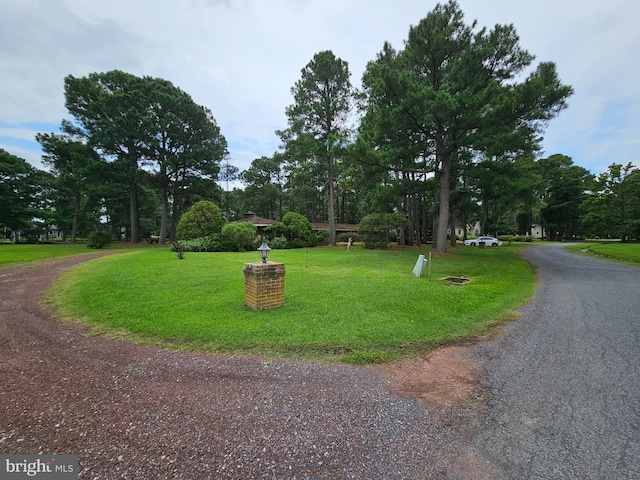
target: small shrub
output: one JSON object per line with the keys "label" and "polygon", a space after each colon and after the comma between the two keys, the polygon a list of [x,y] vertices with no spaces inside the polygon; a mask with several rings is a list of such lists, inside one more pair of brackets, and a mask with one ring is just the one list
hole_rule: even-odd
{"label": "small shrub", "polygon": [[324,229],[317,232],[316,235],[319,243],[326,242],[328,242],[330,234],[328,229]]}
{"label": "small shrub", "polygon": [[518,241],[518,237],[517,236],[509,235],[501,235],[497,238],[504,243],[506,243],[509,245],[511,245],[514,240]]}
{"label": "small shrub", "polygon": [[283,236],[276,236],[268,242],[270,248],[275,249],[284,249],[288,248],[288,244],[287,239]]}
{"label": "small shrub", "polygon": [[108,232],[101,230],[90,232],[90,234],[87,237],[87,247],[92,248],[99,249],[104,248],[110,245],[112,241],[111,236]]}
{"label": "small shrub", "polygon": [[407,219],[402,214],[395,212],[396,213],[376,214],[371,214],[364,217],[361,221],[358,227],[358,232],[364,236],[363,240],[365,248],[386,248],[389,244],[391,235],[397,228],[405,228],[409,225]]}
{"label": "small shrub", "polygon": [[516,235],[513,239],[514,241],[523,242],[533,242],[533,237],[531,236],[524,236]]}
{"label": "small shrub", "polygon": [[220,234],[220,241],[224,251],[238,251],[242,252],[252,249],[256,235],[256,226],[250,222],[238,222],[225,225]]}
{"label": "small shrub", "polygon": [[338,242],[344,242],[344,243],[348,242],[349,238],[351,238],[353,242],[359,242],[363,241],[363,237],[354,233],[345,232],[338,235]]}
{"label": "small shrub", "polygon": [[364,247],[369,249],[382,248],[387,248],[390,242],[388,234],[385,232],[371,232],[365,234],[363,240]]}
{"label": "small shrub", "polygon": [[221,243],[218,235],[212,235],[207,237],[203,237],[191,240],[185,240],[180,242],[185,252],[218,252],[223,251]]}
{"label": "small shrub", "polygon": [[288,230],[286,226],[281,223],[277,223],[266,226],[263,231],[265,235],[269,238],[273,238],[279,236],[287,237]]}
{"label": "small shrub", "polygon": [[184,259],[184,247],[179,241],[172,243],[172,251],[175,252],[178,259]]}
{"label": "small shrub", "polygon": [[[274,224],[267,226],[264,230],[265,236],[272,239],[276,237],[284,237],[287,241],[286,248],[293,248],[312,247],[317,245],[322,240],[324,233],[322,232],[318,235],[314,232],[313,227],[309,220],[304,216],[295,212],[289,212],[284,215],[282,224]],[[328,238],[328,231],[326,231],[326,238]]]}
{"label": "small shrub", "polygon": [[283,224],[287,229],[288,244],[290,248],[312,247],[317,245],[317,237],[309,220],[304,216],[295,212],[287,212],[283,218]]}

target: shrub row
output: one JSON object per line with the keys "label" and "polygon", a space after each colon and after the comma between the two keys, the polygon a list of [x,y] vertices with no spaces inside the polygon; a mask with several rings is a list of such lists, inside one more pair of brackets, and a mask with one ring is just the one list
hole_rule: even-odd
{"label": "shrub row", "polygon": [[503,242],[510,242],[514,241],[519,242],[533,242],[534,238],[532,236],[510,235],[502,235],[497,238]]}

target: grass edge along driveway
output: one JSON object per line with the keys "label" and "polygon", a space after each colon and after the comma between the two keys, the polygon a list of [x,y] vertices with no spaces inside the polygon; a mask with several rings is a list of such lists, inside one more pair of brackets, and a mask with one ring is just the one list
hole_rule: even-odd
{"label": "grass edge along driveway", "polygon": [[640,264],[640,243],[622,243],[618,241],[610,241],[600,242],[594,241],[576,244],[566,247],[571,251],[575,253],[581,253],[596,256],[600,258],[612,261],[639,266]]}
{"label": "grass edge along driveway", "polygon": [[[443,344],[477,338],[507,320],[515,318],[515,310],[533,295],[536,283],[533,268],[522,258],[517,247],[483,248],[459,247],[442,256],[434,256],[430,282],[426,271],[419,279],[411,273],[419,254],[428,255],[429,249],[404,249],[370,250],[355,248],[348,254],[343,248],[317,247],[312,249],[273,250],[269,261],[285,263],[285,305],[279,308],[265,311],[252,311],[244,305],[243,264],[260,260],[255,252],[227,253],[189,253],[180,261],[167,248],[145,249],[93,260],[65,271],[46,297],[56,305],[62,318],[80,320],[92,328],[93,333],[121,336],[137,342],[178,349],[336,360],[357,363],[379,362],[430,350]],[[460,286],[442,279],[448,276],[470,277],[470,282]]]}

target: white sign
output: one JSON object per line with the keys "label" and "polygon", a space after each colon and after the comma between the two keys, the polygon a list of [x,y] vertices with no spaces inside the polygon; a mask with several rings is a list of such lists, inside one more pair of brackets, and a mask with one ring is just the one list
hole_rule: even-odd
{"label": "white sign", "polygon": [[414,276],[419,277],[421,276],[424,268],[425,263],[427,262],[424,255],[419,255],[419,257],[412,272]]}

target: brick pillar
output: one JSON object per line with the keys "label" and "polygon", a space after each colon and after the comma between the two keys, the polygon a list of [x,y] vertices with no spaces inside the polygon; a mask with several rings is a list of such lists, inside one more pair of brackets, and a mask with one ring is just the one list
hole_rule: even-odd
{"label": "brick pillar", "polygon": [[284,305],[284,284],[285,268],[283,263],[268,262],[266,263],[256,262],[254,263],[246,263],[244,267],[245,283],[245,304],[250,308],[254,310],[263,310],[278,307]]}

